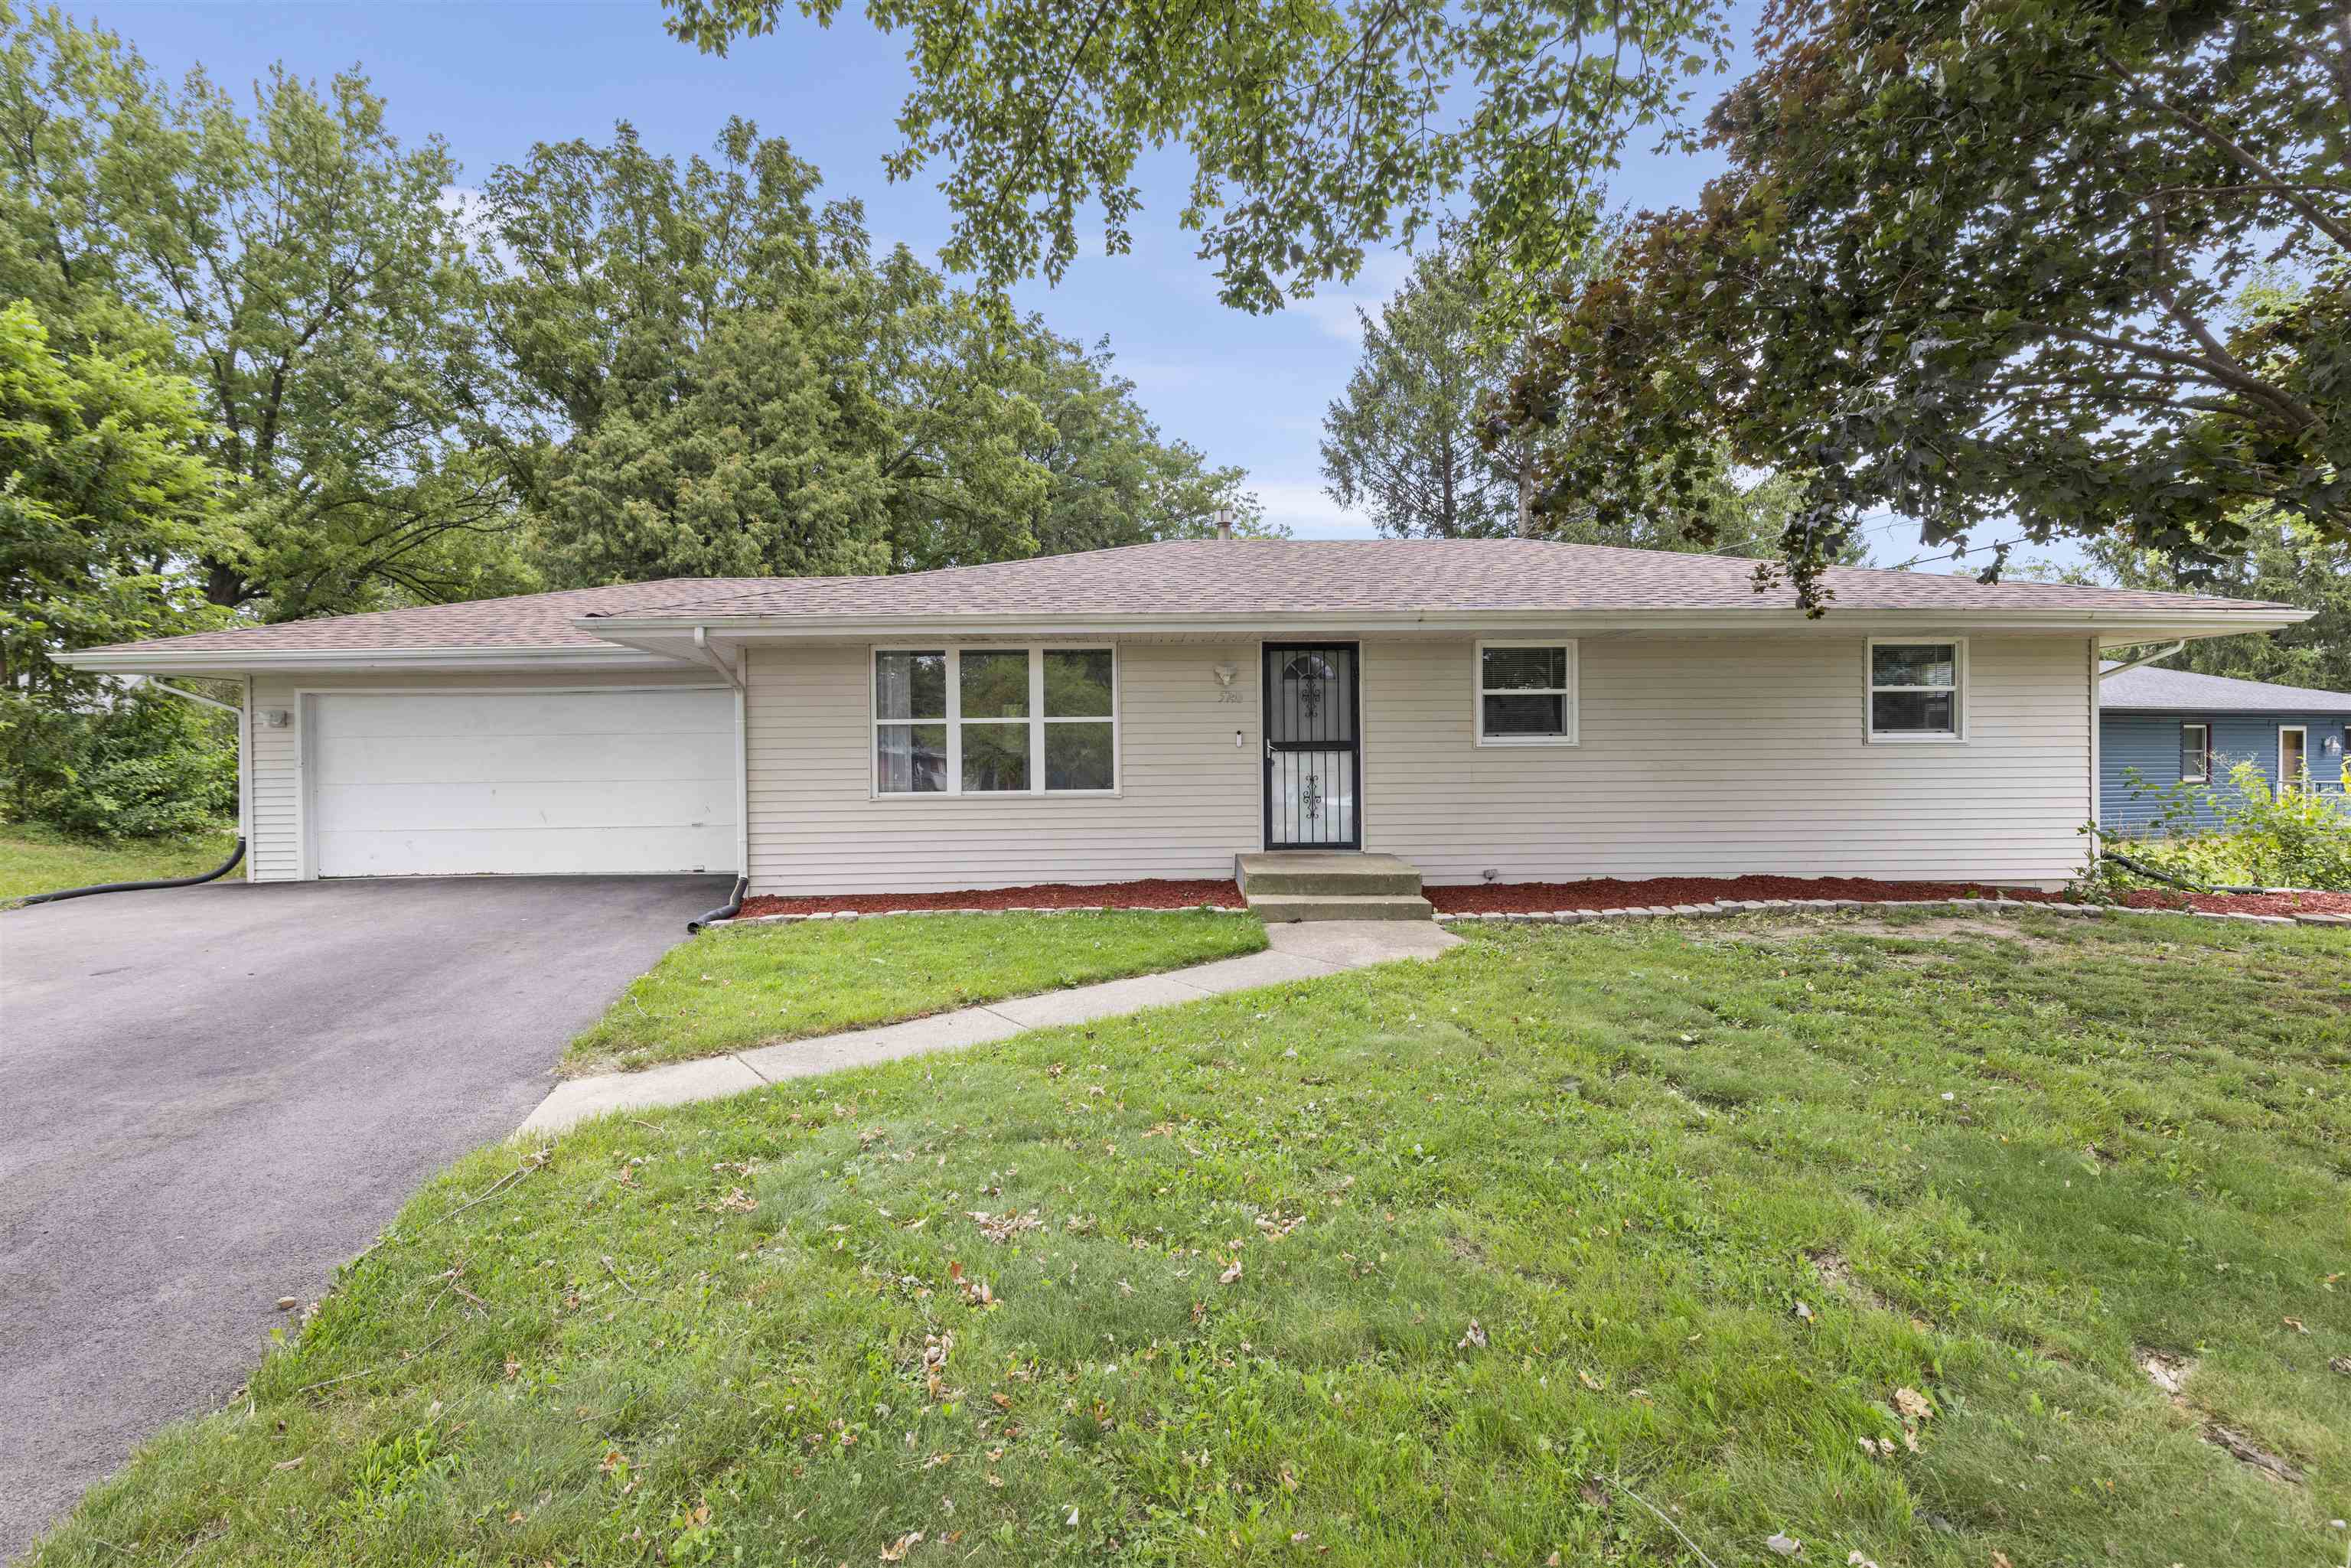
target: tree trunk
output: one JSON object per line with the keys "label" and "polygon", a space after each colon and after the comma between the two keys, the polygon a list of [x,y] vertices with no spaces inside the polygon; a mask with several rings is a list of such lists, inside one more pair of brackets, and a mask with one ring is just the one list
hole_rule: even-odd
{"label": "tree trunk", "polygon": [[204,565],[204,592],[207,602],[217,606],[234,608],[246,602],[250,596],[248,585],[241,573],[226,563],[208,560]]}

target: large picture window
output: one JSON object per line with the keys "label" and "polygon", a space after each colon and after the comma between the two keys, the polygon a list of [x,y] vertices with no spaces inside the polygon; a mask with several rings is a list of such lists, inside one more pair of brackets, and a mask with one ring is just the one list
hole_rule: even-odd
{"label": "large picture window", "polygon": [[1965,642],[1872,640],[1868,645],[1867,733],[1870,740],[1957,740],[1964,737]]}
{"label": "large picture window", "polygon": [[1574,744],[1577,737],[1577,645],[1573,642],[1480,642],[1477,647],[1476,704],[1477,740],[1481,745]]}
{"label": "large picture window", "polygon": [[1116,776],[1115,653],[1110,647],[944,647],[876,650],[873,658],[874,789],[878,794],[982,795],[1115,792]]}

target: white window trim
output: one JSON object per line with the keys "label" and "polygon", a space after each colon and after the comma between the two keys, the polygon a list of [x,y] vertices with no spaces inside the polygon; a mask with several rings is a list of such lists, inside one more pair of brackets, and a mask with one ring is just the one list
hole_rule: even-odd
{"label": "white window trim", "polygon": [[[1473,739],[1478,747],[1512,747],[1580,745],[1580,651],[1578,640],[1567,638],[1520,638],[1517,639],[1479,639],[1475,645],[1471,669]],[[1565,685],[1561,688],[1520,689],[1489,693],[1483,684],[1483,656],[1489,648],[1560,648],[1565,651]],[[1489,736],[1484,729],[1484,700],[1488,695],[1562,695],[1562,733],[1556,735]]]}
{"label": "white window trim", "polygon": [[[2307,782],[2314,779],[2311,765],[2308,728],[2307,725],[2282,725],[2277,727],[2275,769],[2275,791],[2280,794],[2295,787],[2297,780]],[[2285,737],[2290,732],[2301,736],[2302,768],[2299,773],[2290,777],[2285,767]]]}
{"label": "white window trim", "polygon": [[2193,729],[2202,732],[2202,742],[2198,750],[2203,760],[2203,770],[2192,776],[2182,771],[2179,781],[2183,783],[2209,783],[2211,756],[2210,727],[2210,722],[2182,721],[2179,727],[2181,748],[2184,753],[2185,732]]}
{"label": "white window trim", "polygon": [[[1113,799],[1123,794],[1124,779],[1120,690],[1122,664],[1116,644],[1109,643],[956,643],[943,640],[879,643],[870,646],[865,699],[870,719],[867,747],[869,798],[878,801],[1005,800]],[[962,716],[960,704],[960,659],[965,651],[982,653],[1024,653],[1029,656],[1029,715],[1022,719],[973,719],[973,724],[1024,724],[1029,728],[1029,789],[966,791],[962,786]],[[943,719],[884,719],[878,713],[878,662],[886,653],[943,652],[946,654],[946,716]],[[1107,652],[1112,655],[1112,714],[1107,717],[1050,718],[1044,715],[1043,655],[1048,653]],[[881,788],[879,730],[883,725],[915,725],[943,723],[947,731],[946,789],[941,791],[884,790]],[[1112,736],[1113,787],[1107,789],[1049,789],[1045,788],[1045,732],[1050,724],[1109,724]]]}
{"label": "white window trim", "polygon": [[[1863,713],[1865,738],[1868,744],[1955,744],[1968,741],[1970,677],[1967,637],[1924,633],[1867,638],[1863,659]],[[1917,686],[1877,686],[1874,681],[1875,651],[1879,645],[1910,646],[1947,644],[1954,649],[1954,685],[1950,688]],[[1880,731],[1874,726],[1874,695],[1880,691],[1941,691],[1951,690],[1954,700],[1954,727],[1951,732]]]}

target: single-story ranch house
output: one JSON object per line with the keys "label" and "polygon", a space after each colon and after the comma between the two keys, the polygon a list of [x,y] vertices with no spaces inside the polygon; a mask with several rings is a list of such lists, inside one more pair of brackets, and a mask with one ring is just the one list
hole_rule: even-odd
{"label": "single-story ranch house", "polygon": [[[2186,782],[2226,789],[2232,766],[2250,761],[2273,790],[2283,779],[2320,791],[2342,790],[2346,753],[2351,753],[2351,694],[2273,685],[2150,666],[2114,669],[2102,682],[2100,825],[2114,833],[2146,830],[2158,812],[2158,801],[2133,790],[2134,775],[2142,786],[2166,787]],[[2198,820],[2217,821],[2206,810]]]}
{"label": "single-story ranch house", "polygon": [[1230,876],[1236,852],[1293,846],[1385,852],[1435,883],[1776,873],[2058,885],[2081,865],[2080,825],[2099,814],[2099,663],[2110,650],[2286,626],[2307,613],[2281,604],[1866,570],[1833,570],[1831,612],[1808,620],[1785,589],[1755,593],[1751,560],[1514,539],[1311,541],[1196,539],[890,577],[647,582],[212,632],[85,652],[68,662],[107,674],[227,677],[243,686],[243,820],[253,881],[458,873],[746,872],[754,894],[935,892],[1040,883]]}

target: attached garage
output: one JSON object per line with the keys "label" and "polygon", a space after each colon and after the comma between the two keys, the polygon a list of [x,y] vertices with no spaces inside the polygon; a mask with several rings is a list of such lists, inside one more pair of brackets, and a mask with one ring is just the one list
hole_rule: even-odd
{"label": "attached garage", "polygon": [[737,870],[739,768],[735,695],[730,689],[673,686],[618,689],[309,692],[302,696],[299,724],[308,874],[322,877],[728,872]]}

